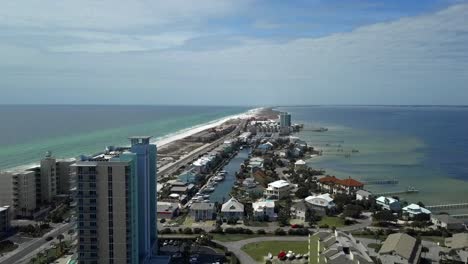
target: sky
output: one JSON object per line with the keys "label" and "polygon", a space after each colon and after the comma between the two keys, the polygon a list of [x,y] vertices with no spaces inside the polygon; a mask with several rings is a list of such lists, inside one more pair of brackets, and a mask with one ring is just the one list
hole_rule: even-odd
{"label": "sky", "polygon": [[444,0],[409,1],[405,0],[382,1],[378,0],[299,0],[295,1],[273,0],[77,0],[15,0],[0,2],[0,104],[177,104],[200,105],[305,105],[328,104],[411,104],[464,105],[468,103],[468,1]]}

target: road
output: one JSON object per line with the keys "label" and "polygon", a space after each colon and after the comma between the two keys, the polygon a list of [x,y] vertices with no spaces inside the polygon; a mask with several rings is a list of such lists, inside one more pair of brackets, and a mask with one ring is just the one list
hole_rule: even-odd
{"label": "road", "polygon": [[303,241],[306,243],[308,239],[308,236],[275,236],[273,237],[257,237],[249,239],[237,241],[227,242],[223,242],[214,240],[215,243],[225,246],[228,250],[235,254],[236,256],[242,264],[253,263],[257,262],[253,259],[246,253],[242,249],[243,246],[252,243],[256,243],[266,241]]}
{"label": "road", "polygon": [[247,121],[243,119],[238,126],[230,133],[211,143],[204,145],[197,149],[184,156],[178,160],[172,163],[166,165],[162,167],[158,170],[158,175],[169,175],[173,173],[183,165],[187,164],[192,161],[199,156],[208,152],[212,150],[220,145],[225,141],[232,138],[240,132],[245,126]]}
{"label": "road", "polygon": [[28,256],[32,257],[37,250],[45,245],[50,244],[45,242],[45,238],[49,237],[55,237],[61,234],[68,232],[72,226],[72,223],[68,223],[60,226],[52,230],[48,233],[43,236],[43,237],[35,239],[20,245],[18,249],[0,258],[0,263],[5,264],[12,264],[17,263],[21,260]]}

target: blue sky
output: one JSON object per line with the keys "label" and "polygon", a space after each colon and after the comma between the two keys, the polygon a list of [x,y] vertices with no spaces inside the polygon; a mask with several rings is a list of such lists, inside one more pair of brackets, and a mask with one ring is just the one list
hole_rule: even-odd
{"label": "blue sky", "polygon": [[468,101],[468,2],[443,0],[411,1],[342,1],[222,0],[172,1],[124,0],[16,0],[0,2],[0,103],[71,104],[185,104],[248,105],[325,104],[464,104]]}

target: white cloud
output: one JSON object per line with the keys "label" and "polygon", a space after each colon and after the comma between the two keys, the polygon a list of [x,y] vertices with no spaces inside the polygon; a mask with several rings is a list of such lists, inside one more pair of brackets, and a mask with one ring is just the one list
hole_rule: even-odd
{"label": "white cloud", "polygon": [[[88,30],[68,31],[68,35],[81,41],[75,44],[53,45],[54,49],[63,53],[40,53],[29,56],[16,56],[20,59],[15,66],[24,65],[24,72],[19,78],[11,75],[0,78],[0,87],[24,87],[28,85],[40,85],[44,87],[70,87],[63,89],[63,96],[73,93],[73,100],[88,100],[79,91],[82,86],[95,91],[95,100],[113,100],[130,103],[234,103],[373,103],[410,103],[462,104],[468,101],[466,85],[468,81],[468,4],[460,4],[435,13],[362,27],[346,33],[340,33],[318,38],[303,38],[281,43],[255,39],[241,39],[236,45],[214,50],[200,50],[192,51],[180,49],[172,50],[167,48],[183,46],[186,41],[197,34],[190,31],[179,33],[172,32],[160,35],[133,35],[108,32],[101,33]],[[82,54],[66,53],[66,51],[86,51]],[[63,74],[55,75],[56,70],[61,68]],[[143,51],[132,53],[118,53],[122,51]],[[110,87],[117,92],[108,94]],[[40,76],[34,74],[41,69]],[[8,69],[0,74],[8,74]],[[146,94],[143,98],[137,94]]]}

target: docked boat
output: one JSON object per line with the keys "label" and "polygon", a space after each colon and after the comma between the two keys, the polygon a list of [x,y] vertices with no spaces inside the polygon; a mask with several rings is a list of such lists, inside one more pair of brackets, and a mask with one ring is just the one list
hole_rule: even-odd
{"label": "docked boat", "polygon": [[223,176],[228,174],[228,172],[224,170],[223,170],[219,172],[220,175],[224,175]]}
{"label": "docked boat", "polygon": [[213,180],[217,182],[223,181],[224,180],[224,176],[222,175],[218,175],[214,177],[213,176]]}
{"label": "docked boat", "polygon": [[203,195],[204,200],[205,199],[209,199],[210,197],[210,195]]}

